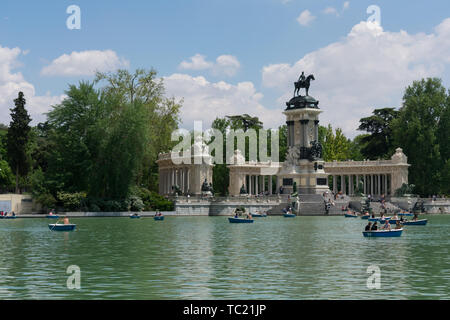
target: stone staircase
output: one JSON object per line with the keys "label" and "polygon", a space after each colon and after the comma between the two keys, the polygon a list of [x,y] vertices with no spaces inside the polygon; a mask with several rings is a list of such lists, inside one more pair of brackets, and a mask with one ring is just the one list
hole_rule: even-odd
{"label": "stone staircase", "polygon": [[283,209],[284,209],[289,205],[287,201],[285,202],[281,202],[281,203],[277,205],[272,207],[271,209],[267,210],[267,214],[275,216],[276,215],[280,215],[284,214]]}
{"label": "stone staircase", "polygon": [[303,216],[310,215],[324,215],[326,214],[324,198],[319,194],[299,194],[299,197],[300,205],[298,214]]}

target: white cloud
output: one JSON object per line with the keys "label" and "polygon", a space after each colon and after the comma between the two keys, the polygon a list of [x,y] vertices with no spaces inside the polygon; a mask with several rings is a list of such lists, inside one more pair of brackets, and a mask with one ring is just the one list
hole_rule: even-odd
{"label": "white cloud", "polygon": [[114,71],[120,68],[126,68],[130,65],[127,60],[119,58],[115,52],[111,50],[106,50],[102,51],[98,50],[89,50],[78,52],[74,51],[70,55],[64,54],[54,60],[40,71],[42,75],[51,76],[89,76],[94,75],[96,71],[105,72],[110,71]]}
{"label": "white cloud", "polygon": [[14,99],[16,99],[19,91],[23,91],[27,102],[26,105],[27,110],[33,120],[32,123],[36,124],[45,118],[42,114],[50,109],[50,105],[59,103],[63,99],[64,95],[58,96],[52,96],[49,92],[44,96],[36,96],[35,91],[35,86],[26,80],[20,72],[14,72],[13,70],[22,66],[19,60],[20,55],[26,54],[21,49],[17,48],[10,49],[10,48],[0,46],[0,123],[9,124],[11,120],[10,115],[10,108],[14,107]]}
{"label": "white cloud", "polygon": [[261,93],[257,92],[252,82],[241,82],[235,85],[223,81],[215,82],[210,82],[202,76],[195,77],[185,74],[176,73],[164,78],[165,89],[168,96],[173,96],[179,99],[183,98],[184,102],[181,110],[182,126],[187,129],[193,127],[194,121],[203,121],[203,128],[209,128],[215,117],[223,117],[227,115],[233,115],[246,113],[251,115],[258,116],[266,128],[276,128],[285,121],[280,109],[273,110],[265,108],[260,101],[263,96]]}
{"label": "white cloud", "polygon": [[341,13],[342,13],[349,8],[350,2],[348,1],[344,1],[342,9],[340,14],[339,12],[335,7],[331,7],[331,6],[325,8],[322,12],[325,14],[334,15],[337,17],[339,17]]}
{"label": "white cloud", "polygon": [[304,26],[308,26],[316,17],[312,15],[310,11],[309,10],[305,10],[298,16],[297,20],[300,25]]}
{"label": "white cloud", "polygon": [[337,8],[331,7],[326,7],[323,11],[324,14],[330,14],[334,15],[339,16],[339,14],[337,10],[335,9]]}
{"label": "white cloud", "polygon": [[234,76],[240,67],[240,63],[236,57],[231,55],[222,55],[216,58],[215,62],[206,61],[205,56],[200,54],[196,54],[188,59],[181,62],[178,69],[185,70],[192,70],[196,71],[203,70],[210,70],[213,75],[217,76],[221,75],[230,76]]}
{"label": "white cloud", "polygon": [[395,32],[384,31],[379,25],[374,23],[362,22],[354,26],[347,36],[341,40],[309,53],[292,65],[286,63],[274,64],[263,67],[262,73],[264,86],[278,89],[282,96],[278,99],[278,103],[284,103],[292,97],[293,91],[293,83],[304,70],[306,75],[313,73],[316,79],[311,85],[310,94],[320,101],[319,107],[324,111],[321,118],[325,123],[330,123],[335,127],[341,127],[347,135],[352,137],[362,132],[356,131],[360,118],[370,115],[374,108],[389,107],[397,107],[401,105],[404,89],[414,81],[426,77],[442,77],[450,62],[450,19],[446,19],[429,34],[409,34],[405,31]]}
{"label": "white cloud", "polygon": [[205,60],[205,56],[200,54],[197,54],[192,57],[188,59],[191,61],[182,61],[178,67],[182,70],[202,70],[211,68],[214,64]]}

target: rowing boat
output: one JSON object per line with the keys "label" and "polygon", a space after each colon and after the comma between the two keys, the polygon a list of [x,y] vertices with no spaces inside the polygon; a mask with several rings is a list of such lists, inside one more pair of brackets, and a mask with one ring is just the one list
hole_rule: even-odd
{"label": "rowing boat", "polygon": [[76,225],[74,224],[49,224],[48,226],[51,231],[72,231],[75,229]]}
{"label": "rowing boat", "polygon": [[413,216],[413,213],[398,213],[399,216]]}
{"label": "rowing boat", "polygon": [[287,218],[292,218],[296,216],[295,214],[287,213],[286,212],[283,216]]}
{"label": "rowing boat", "polygon": [[420,219],[422,220],[410,221],[412,220],[408,221],[404,221],[403,224],[406,225],[426,225],[427,223],[427,219]]}
{"label": "rowing boat", "polygon": [[159,221],[160,221],[164,220],[164,216],[154,216],[154,220]]}
{"label": "rowing boat", "polygon": [[402,233],[403,229],[394,229],[392,230],[382,230],[364,231],[362,232],[365,238],[366,237],[400,237]]}
{"label": "rowing boat", "polygon": [[267,217],[267,214],[263,214],[255,213],[250,215],[253,217]]}
{"label": "rowing boat", "polygon": [[253,223],[254,220],[252,219],[239,218],[229,217],[228,219],[230,223]]}
{"label": "rowing boat", "polygon": [[345,214],[345,217],[348,218],[356,218],[359,216],[352,214]]}

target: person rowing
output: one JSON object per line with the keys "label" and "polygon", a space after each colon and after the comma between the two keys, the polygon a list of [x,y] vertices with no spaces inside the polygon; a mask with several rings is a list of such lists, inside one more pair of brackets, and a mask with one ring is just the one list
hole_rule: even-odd
{"label": "person rowing", "polygon": [[365,231],[370,231],[372,227],[371,221],[370,223],[369,221],[365,228]]}
{"label": "person rowing", "polygon": [[63,220],[63,224],[67,225],[70,224],[69,220],[67,216],[64,216]]}
{"label": "person rowing", "polygon": [[377,231],[378,229],[377,222],[375,221],[370,230],[373,231]]}
{"label": "person rowing", "polygon": [[391,230],[391,227],[388,219],[386,219],[386,221],[383,227],[383,230]]}

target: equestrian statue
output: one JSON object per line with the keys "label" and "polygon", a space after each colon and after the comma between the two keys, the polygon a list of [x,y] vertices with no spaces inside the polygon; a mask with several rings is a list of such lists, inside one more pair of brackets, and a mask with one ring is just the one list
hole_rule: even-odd
{"label": "equestrian statue", "polygon": [[314,75],[311,74],[307,77],[306,78],[303,71],[297,82],[294,82],[295,87],[294,92],[294,97],[297,95],[295,94],[299,95],[299,91],[301,88],[305,88],[306,92],[306,96],[309,96],[308,91],[309,91],[310,83],[311,80],[315,80]]}

